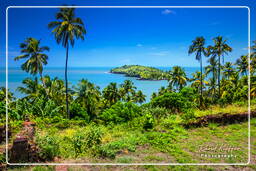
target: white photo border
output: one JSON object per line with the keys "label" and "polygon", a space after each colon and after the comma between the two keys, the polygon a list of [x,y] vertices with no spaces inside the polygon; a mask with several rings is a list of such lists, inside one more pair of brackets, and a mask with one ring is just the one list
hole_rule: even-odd
{"label": "white photo border", "polygon": [[[250,134],[251,136],[250,127],[250,116],[251,112],[250,107],[250,53],[251,55],[250,48],[250,8],[247,6],[8,6],[6,9],[6,164],[10,165],[21,166],[55,165],[66,165],[73,166],[78,165],[76,166],[87,165],[100,165],[104,166],[111,165],[123,166],[142,165],[158,165],[162,166],[175,165],[183,166],[184,165],[215,165],[219,166],[228,165],[246,165],[250,164],[251,156],[251,139]],[[249,72],[248,77],[248,159],[247,163],[9,163],[8,160],[8,10],[12,8],[246,8],[248,11],[248,68]]]}

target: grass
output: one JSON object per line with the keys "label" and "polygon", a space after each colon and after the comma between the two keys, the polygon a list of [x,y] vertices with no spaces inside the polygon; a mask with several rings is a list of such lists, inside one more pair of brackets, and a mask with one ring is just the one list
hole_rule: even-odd
{"label": "grass", "polygon": [[[94,142],[97,137],[87,137],[88,131],[97,133],[97,129],[91,125],[74,127],[74,126],[64,129],[52,127],[38,130],[38,136],[42,137],[49,134],[54,137],[59,147],[58,156],[61,157],[59,162],[70,162],[75,161],[84,162],[117,163],[179,163],[215,163],[219,162],[234,163],[247,163],[248,126],[247,122],[233,124],[222,126],[215,123],[210,123],[207,127],[203,127],[186,129],[180,126],[181,121],[180,116],[172,115],[166,118],[163,118],[155,125],[153,129],[146,131],[141,128],[132,121],[118,125],[100,126],[100,137],[101,141],[90,148],[85,145],[87,141]],[[250,165],[248,166],[220,166],[216,167],[208,166],[188,166],[184,167],[180,166],[133,166],[129,167],[99,166],[82,167],[70,168],[70,170],[90,170],[94,168],[101,170],[146,170],[209,170],[240,169],[245,167],[254,170],[256,166]],[[252,149],[252,157],[256,157],[256,118],[251,118],[251,125]],[[235,147],[240,149],[229,152],[225,151],[199,151],[203,148],[216,147]],[[215,155],[222,154],[232,154],[235,158],[226,157],[216,158],[202,156],[201,154]],[[240,112],[244,110],[244,106],[234,105],[233,108]],[[35,167],[32,169],[42,170],[46,169],[51,170],[51,167]],[[75,143],[81,144],[82,151],[74,150],[79,147],[75,146]],[[233,106],[228,106],[224,111],[230,111]],[[76,141],[70,141],[75,137],[82,137]],[[208,113],[214,110],[202,111]],[[217,111],[218,107],[213,107]]]}

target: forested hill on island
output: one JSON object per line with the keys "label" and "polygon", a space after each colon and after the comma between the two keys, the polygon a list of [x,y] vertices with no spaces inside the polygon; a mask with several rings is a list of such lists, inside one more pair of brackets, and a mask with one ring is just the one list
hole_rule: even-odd
{"label": "forested hill on island", "polygon": [[161,70],[157,68],[145,66],[137,65],[125,65],[123,66],[114,68],[110,70],[111,73],[120,74],[125,74],[125,76],[132,77],[136,77],[140,80],[166,80],[168,75],[167,72]]}

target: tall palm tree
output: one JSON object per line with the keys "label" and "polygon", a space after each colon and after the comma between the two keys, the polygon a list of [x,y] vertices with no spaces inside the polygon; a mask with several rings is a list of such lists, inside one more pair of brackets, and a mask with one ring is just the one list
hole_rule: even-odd
{"label": "tall palm tree", "polygon": [[223,39],[222,35],[217,37],[213,38],[214,44],[214,46],[209,46],[209,54],[212,55],[213,58],[218,57],[218,78],[217,76],[218,80],[218,95],[220,98],[220,88],[221,66],[221,56],[224,64],[224,55],[227,54],[232,51],[232,48],[227,44],[227,40]]}
{"label": "tall palm tree", "polygon": [[186,82],[188,79],[184,70],[184,69],[178,66],[174,66],[170,72],[169,77],[169,83],[171,87],[175,86],[177,90],[181,91],[180,90],[186,85]]}
{"label": "tall palm tree", "polygon": [[77,101],[82,104],[82,106],[86,108],[87,112],[91,118],[91,119],[95,118],[97,111],[97,105],[100,100],[100,95],[99,87],[94,85],[94,84],[88,81],[89,80],[82,79],[78,84],[78,85],[79,86],[75,87],[76,92],[75,96],[77,97],[76,100]]}
{"label": "tall palm tree", "polygon": [[230,62],[226,62],[224,66],[223,67],[223,74],[224,78],[229,79],[230,79],[232,75],[233,75],[235,71],[233,67],[233,64]]}
{"label": "tall palm tree", "polygon": [[69,49],[69,45],[74,46],[75,40],[76,39],[80,39],[84,40],[84,35],[86,34],[86,30],[85,30],[83,21],[75,16],[75,8],[60,8],[60,10],[55,16],[57,21],[53,21],[48,24],[48,29],[53,29],[52,32],[53,33],[58,44],[62,44],[63,47],[66,48],[66,53],[65,72],[65,76],[66,96],[66,111],[68,116],[69,116],[69,112],[68,91],[68,86],[67,69],[68,61]]}
{"label": "tall palm tree", "polygon": [[18,60],[26,58],[28,58],[26,62],[21,65],[22,70],[23,70],[33,75],[39,74],[42,81],[44,85],[44,83],[42,79],[43,78],[42,74],[43,70],[43,65],[45,65],[47,64],[48,56],[42,52],[47,51],[49,51],[49,47],[45,46],[40,46],[40,40],[35,39],[36,38],[31,38],[28,38],[22,43],[20,45],[22,55],[18,56],[14,58],[15,61]]}
{"label": "tall palm tree", "polygon": [[248,63],[248,59],[247,55],[243,55],[238,59],[237,59],[236,63],[238,67],[238,71],[243,75],[246,75],[247,77],[247,72],[249,64]]}
{"label": "tall palm tree", "polygon": [[110,106],[114,104],[119,100],[120,100],[120,96],[118,88],[116,83],[112,83],[112,81],[105,89],[104,87],[103,93],[103,97],[109,102]]}
{"label": "tall palm tree", "polygon": [[218,65],[217,67],[218,63],[217,60],[213,57],[211,57],[208,61],[210,63],[209,65],[205,67],[205,74],[207,75],[211,73],[212,73],[212,83],[216,84],[217,76],[217,71]]}
{"label": "tall palm tree", "polygon": [[205,39],[202,37],[197,37],[196,39],[192,41],[192,45],[190,45],[188,53],[189,54],[195,53],[196,55],[196,61],[197,59],[200,63],[201,78],[200,79],[200,93],[201,97],[200,99],[200,103],[202,103],[203,84],[203,79],[202,77],[203,73],[202,69],[203,71],[202,62],[202,55],[205,55],[206,57],[207,51],[206,53],[206,48],[204,47],[205,45]]}

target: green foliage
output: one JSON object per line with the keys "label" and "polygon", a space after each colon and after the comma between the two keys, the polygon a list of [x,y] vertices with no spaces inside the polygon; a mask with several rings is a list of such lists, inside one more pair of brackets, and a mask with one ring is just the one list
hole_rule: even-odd
{"label": "green foliage", "polygon": [[73,119],[80,120],[78,119],[86,120],[84,121],[89,122],[90,117],[89,116],[87,113],[86,109],[83,107],[78,103],[73,102],[72,104],[71,102],[70,109],[70,118]]}
{"label": "green foliage", "polygon": [[181,93],[171,92],[173,93],[166,93],[153,99],[151,102],[153,107],[163,107],[165,108],[170,109],[171,112],[180,112],[190,108],[194,107],[194,105],[193,100],[191,103],[191,100],[189,96],[187,97],[183,96],[183,94]]}
{"label": "green foliage", "polygon": [[112,69],[111,68],[111,73],[124,74],[127,76],[132,77],[137,77],[141,79],[150,80],[158,80],[167,79],[167,73],[159,69],[152,67],[143,66],[137,65],[125,65],[120,67],[119,67]]}
{"label": "green foliage", "polygon": [[135,104],[131,102],[118,102],[112,106],[110,107],[112,108],[107,109],[100,114],[99,118],[105,122],[106,123],[112,122],[115,123],[119,123],[126,122],[135,118],[141,115],[141,108]]}
{"label": "green foliage", "polygon": [[57,135],[54,135],[49,134],[45,135],[38,135],[36,139],[37,145],[38,145],[40,149],[39,154],[40,157],[46,160],[53,160],[53,158],[59,155],[59,152],[60,148]]}
{"label": "green foliage", "polygon": [[32,168],[32,171],[54,171],[55,170],[53,166],[36,166]]}
{"label": "green foliage", "polygon": [[103,133],[100,127],[95,125],[91,125],[86,131],[85,143],[86,147],[90,148],[92,147],[96,147],[100,145],[102,140]]}
{"label": "green foliage", "polygon": [[151,114],[147,113],[144,115],[144,119],[143,128],[146,130],[152,129],[154,126],[154,118]]}
{"label": "green foliage", "polygon": [[121,137],[121,139],[104,144],[99,147],[99,151],[98,152],[101,157],[115,158],[116,154],[119,153],[124,150],[127,150],[131,152],[135,152],[136,150],[136,146],[142,144],[144,144],[146,141],[145,136],[142,136],[140,133],[140,137],[137,133],[132,133],[134,134],[130,134],[127,136]]}
{"label": "green foliage", "polygon": [[154,117],[157,119],[161,119],[160,118],[168,116],[170,113],[171,112],[167,109],[163,107],[158,107],[158,106],[156,107],[146,106],[141,108],[143,109],[142,113],[149,113]]}
{"label": "green foliage", "polygon": [[187,110],[181,115],[181,119],[182,118],[184,123],[188,123],[192,121],[195,121],[196,119],[195,113],[194,110],[189,109],[191,110]]}

